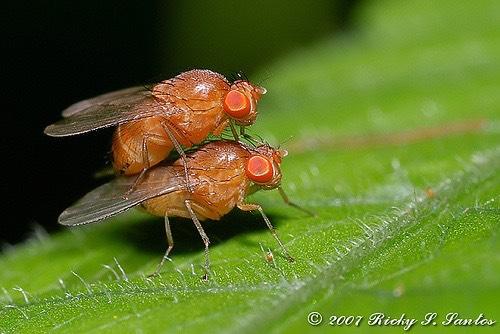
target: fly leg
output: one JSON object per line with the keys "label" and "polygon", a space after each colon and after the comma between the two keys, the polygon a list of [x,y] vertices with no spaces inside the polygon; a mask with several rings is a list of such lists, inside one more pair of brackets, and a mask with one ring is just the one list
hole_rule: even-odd
{"label": "fly leg", "polygon": [[189,200],[185,200],[185,205],[202,239],[205,246],[205,273],[203,277],[203,280],[208,280],[209,274],[210,263],[209,256],[209,247],[210,241],[203,228],[199,220],[196,215],[191,206],[191,201]]}
{"label": "fly leg", "polygon": [[240,135],[244,138],[252,142],[255,142],[255,139],[250,135],[245,132],[245,126],[240,126]]}
{"label": "fly leg", "polygon": [[271,233],[278,243],[282,249],[286,256],[289,261],[293,263],[294,259],[289,253],[287,249],[280,239],[275,229],[268,218],[265,214],[261,206],[257,204],[245,203],[240,203],[236,205],[240,210],[245,211],[253,211],[258,210],[262,216],[265,222]]}
{"label": "fly leg", "polygon": [[316,217],[317,215],[313,212],[307,209],[302,207],[295,203],[291,201],[290,201],[288,197],[284,191],[281,186],[277,188],[282,198],[286,204],[297,209],[302,211],[311,216]]}
{"label": "fly leg", "polygon": [[173,248],[174,247],[174,243],[167,213],[166,211],[164,217],[166,235],[167,241],[167,249],[163,257],[157,267],[157,268],[153,274],[148,275],[148,277],[150,277],[158,275],[166,260],[169,260],[168,256]]}
{"label": "fly leg", "polygon": [[173,144],[176,150],[179,154],[183,162],[184,171],[185,175],[186,185],[189,192],[192,193],[193,191],[189,178],[187,157],[185,153],[180,144],[170,129],[167,123],[167,121],[162,122],[162,124],[164,130]]}
{"label": "fly leg", "polygon": [[255,144],[255,139],[251,136],[245,133],[245,128],[244,126],[240,126],[240,133],[239,135],[233,120],[231,119],[229,119],[229,124],[231,132],[234,138],[237,142],[244,143],[239,139],[243,137],[244,138],[251,142],[253,144]]}
{"label": "fly leg", "polygon": [[[239,138],[243,138],[245,139],[253,145],[256,146],[266,143],[261,138],[257,136],[257,138],[253,137],[253,136],[246,133],[245,130],[246,127],[244,126],[239,126],[240,131],[239,136]],[[237,132],[236,134],[236,129],[232,129],[233,133],[233,136],[238,136]]]}
{"label": "fly leg", "polygon": [[147,143],[150,138],[164,139],[159,136],[157,136],[146,133],[143,138],[142,143],[142,151],[141,151],[143,162],[145,166],[137,177],[132,185],[123,196],[124,199],[127,199],[128,195],[130,195],[137,186],[144,176],[147,170],[151,167],[149,157],[148,147]]}
{"label": "fly leg", "polygon": [[240,126],[240,134],[237,133],[236,127],[232,120],[230,120],[230,127],[232,134],[237,142],[245,144],[244,142],[239,139],[243,138],[245,139],[253,145],[259,144],[260,142],[256,140],[252,136],[245,133],[245,128],[244,126]]}
{"label": "fly leg", "polygon": [[229,120],[229,123],[232,134],[235,140],[239,142],[239,137],[237,132],[233,121],[231,120]]}

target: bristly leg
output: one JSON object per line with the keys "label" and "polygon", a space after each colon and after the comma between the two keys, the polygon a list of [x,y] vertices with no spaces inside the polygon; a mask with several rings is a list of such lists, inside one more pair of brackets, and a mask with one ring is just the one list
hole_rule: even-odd
{"label": "bristly leg", "polygon": [[205,246],[205,267],[204,265],[205,272],[204,276],[201,278],[205,281],[207,281],[209,277],[210,266],[209,253],[209,247],[210,241],[203,228],[199,220],[196,215],[191,206],[191,201],[189,200],[185,200],[184,202],[187,209],[202,239]]}
{"label": "bristly leg", "polygon": [[167,212],[165,212],[164,218],[166,235],[167,241],[167,249],[162,259],[158,265],[157,268],[154,273],[153,273],[147,276],[149,277],[156,276],[158,275],[166,260],[169,260],[168,256],[173,248],[174,247],[174,243],[172,234],[169,221]]}
{"label": "bristly leg", "polygon": [[229,123],[232,134],[235,140],[239,142],[239,137],[234,124],[232,120],[230,120]]}
{"label": "bristly leg", "polygon": [[277,188],[282,198],[286,204],[304,212],[305,213],[313,217],[317,217],[317,214],[305,208],[304,208],[297,204],[291,201],[290,201],[288,197],[284,191],[281,186]]}
{"label": "bristly leg", "polygon": [[142,169],[140,173],[136,178],[133,184],[132,185],[123,196],[124,199],[127,199],[129,195],[133,192],[141,180],[144,176],[146,172],[151,166],[150,167],[149,154],[148,149],[147,142],[149,138],[156,137],[146,133],[143,138],[142,145],[142,153],[141,151],[143,162],[146,167]]}
{"label": "bristly leg", "polygon": [[280,239],[275,229],[268,218],[265,214],[261,206],[257,204],[245,203],[240,203],[236,206],[243,211],[255,211],[255,210],[259,211],[265,222],[271,233],[282,249],[287,258],[290,262],[294,262],[295,261],[293,257],[292,257],[285,246]]}
{"label": "bristly leg", "polygon": [[187,157],[185,153],[180,144],[175,137],[168,127],[169,126],[165,123],[167,122],[162,122],[162,126],[164,130],[173,144],[180,156],[183,162],[184,171],[185,175],[186,185],[189,192],[192,193],[193,191],[190,181],[188,169],[188,162]]}

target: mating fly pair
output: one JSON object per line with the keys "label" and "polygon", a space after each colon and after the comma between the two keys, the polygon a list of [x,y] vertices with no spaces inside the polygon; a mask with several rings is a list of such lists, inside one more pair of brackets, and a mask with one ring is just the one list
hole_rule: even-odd
{"label": "mating fly pair", "polygon": [[135,184],[141,179],[147,169],[164,160],[175,147],[183,160],[186,181],[189,185],[189,176],[186,164],[186,159],[182,146],[190,147],[203,141],[211,134],[218,135],[229,125],[236,141],[238,137],[235,126],[245,127],[253,124],[257,115],[256,107],[261,96],[267,92],[264,88],[252,84],[247,80],[237,80],[231,83],[222,75],[208,70],[190,70],[170,79],[162,81],[149,87],[139,86],[116,91],[78,102],[65,109],[62,114],[64,118],[60,121],[47,127],[44,132],[49,136],[60,137],[76,135],[107,127],[116,126],[112,142],[112,156],[114,171],[124,175],[138,175]]}
{"label": "mating fly pair", "polygon": [[[116,125],[112,148],[114,168],[121,176],[89,193],[59,216],[59,223],[69,226],[82,225],[99,221],[139,205],[151,214],[164,217],[168,248],[155,273],[159,272],[174,245],[168,217],[175,216],[189,218],[193,221],[205,245],[205,270],[208,278],[209,265],[208,248],[209,240],[200,222],[206,219],[218,220],[235,207],[245,211],[259,211],[268,227],[288,258],[292,259],[259,204],[245,203],[245,198],[259,189],[278,189],[286,203],[300,209],[296,204],[290,202],[280,186],[281,176],[280,163],[286,152],[273,149],[268,145],[253,147],[240,142],[235,125],[242,127],[253,124],[257,115],[256,105],[265,89],[254,85],[245,80],[238,80],[230,84],[222,75],[206,70],[192,70],[157,84],[150,89],[136,87],[106,94],[76,103],[63,112],[64,120],[47,127],[45,131],[50,136],[66,136],[79,134],[105,127]],[[231,129],[236,141],[217,140],[207,142],[188,154],[184,153],[183,147],[191,147],[204,141],[210,134],[219,135],[228,125]],[[174,147],[181,157],[171,164],[161,163]]]}

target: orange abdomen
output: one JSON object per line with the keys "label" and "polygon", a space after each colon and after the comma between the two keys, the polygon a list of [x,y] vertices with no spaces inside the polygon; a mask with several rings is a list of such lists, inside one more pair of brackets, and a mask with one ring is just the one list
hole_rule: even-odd
{"label": "orange abdomen", "polygon": [[[114,133],[112,148],[114,169],[121,174],[130,175],[139,173],[145,168],[151,167],[165,159],[174,147],[162,124],[163,120],[171,133],[183,147],[190,147],[203,141],[212,132],[220,133],[227,124],[227,117],[223,111],[222,101],[230,86],[223,76],[213,72],[204,70],[193,70],[181,74],[172,79],[156,84],[152,90],[159,103],[166,105],[164,115],[148,117],[119,125]],[[145,144],[147,148],[147,160],[143,153]]]}
{"label": "orange abdomen", "polygon": [[[166,158],[174,147],[161,124],[161,117],[150,117],[119,125],[115,131],[112,143],[113,165],[116,172],[126,175],[130,175],[140,173],[144,168],[151,167],[155,165]],[[143,153],[145,144],[148,150]]]}

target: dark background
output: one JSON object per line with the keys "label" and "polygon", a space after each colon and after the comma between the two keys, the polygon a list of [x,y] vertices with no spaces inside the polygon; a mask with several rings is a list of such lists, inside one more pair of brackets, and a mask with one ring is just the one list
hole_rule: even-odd
{"label": "dark background", "polygon": [[294,49],[309,45],[336,32],[350,28],[350,18],[359,1],[315,1],[313,8],[310,1],[205,1],[95,1],[46,1],[3,4],[3,42],[6,49],[2,69],[3,111],[7,116],[3,123],[2,153],[5,179],[2,183],[3,201],[3,218],[0,224],[0,243],[16,243],[28,237],[35,226],[41,226],[49,231],[57,229],[57,216],[65,208],[84,194],[102,182],[94,177],[94,173],[106,166],[112,130],[105,130],[77,137],[51,138],[43,135],[44,127],[60,118],[60,112],[69,105],[82,99],[117,89],[161,80],[193,68],[209,68],[227,76],[241,70],[251,77],[251,73]]}

